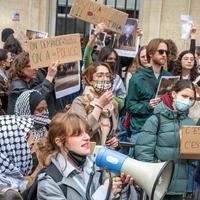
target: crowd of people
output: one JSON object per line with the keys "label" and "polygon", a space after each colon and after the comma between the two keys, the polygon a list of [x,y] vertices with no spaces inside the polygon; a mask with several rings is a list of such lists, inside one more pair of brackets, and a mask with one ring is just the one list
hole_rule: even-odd
{"label": "crowd of people", "polygon": [[[107,31],[104,22],[96,25],[95,29],[84,49],[82,72],[82,83],[81,90],[77,93],[56,99],[54,86],[60,63],[57,59],[48,68],[32,69],[28,52],[23,49],[21,43],[14,37],[14,30],[7,28],[2,31],[2,41],[4,45],[0,52],[0,199],[10,200],[23,199],[29,200],[34,199],[42,200],[87,199],[99,200],[108,199],[126,199],[136,200],[140,198],[134,178],[126,174],[112,174],[95,165],[95,157],[91,153],[90,141],[94,142],[98,145],[102,145],[125,154],[138,160],[153,163],[173,160],[175,166],[171,182],[164,198],[165,200],[200,199],[200,183],[198,179],[200,168],[200,162],[195,160],[180,159],[180,130],[183,125],[200,125],[200,97],[200,49],[195,42],[196,28],[192,25],[191,32],[191,44],[189,50],[179,50],[173,40],[158,38],[153,39],[146,45],[139,47],[136,57],[131,59],[130,65],[126,67],[126,77],[121,77],[118,72],[121,68],[118,55],[111,45],[113,34],[109,31],[107,35],[109,40],[103,48],[94,49],[97,36],[102,32]],[[170,90],[160,97],[156,96],[159,83],[163,76],[179,76],[180,78]],[[139,27],[136,32],[138,37],[142,37],[142,31]],[[128,150],[124,147],[124,143],[131,145]],[[91,179],[93,172],[95,176]]]}

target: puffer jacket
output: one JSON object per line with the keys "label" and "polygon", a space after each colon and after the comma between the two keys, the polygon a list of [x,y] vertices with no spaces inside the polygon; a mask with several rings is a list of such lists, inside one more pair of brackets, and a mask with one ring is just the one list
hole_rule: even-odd
{"label": "puffer jacket", "polygon": [[[150,162],[160,162],[169,160],[173,160],[175,164],[175,167],[171,183],[168,189],[168,194],[173,195],[177,195],[182,194],[186,192],[188,173],[188,167],[187,160],[180,160],[180,139],[179,132],[180,128],[184,125],[194,125],[194,121],[188,117],[188,112],[179,112],[172,110],[162,102],[154,109],[154,115],[147,119],[147,120],[142,128],[141,132],[138,134],[138,138],[136,142],[135,153],[135,158],[139,160]],[[159,129],[157,132],[158,124],[158,117],[159,117],[160,125]],[[160,116],[155,116],[155,114]]]}

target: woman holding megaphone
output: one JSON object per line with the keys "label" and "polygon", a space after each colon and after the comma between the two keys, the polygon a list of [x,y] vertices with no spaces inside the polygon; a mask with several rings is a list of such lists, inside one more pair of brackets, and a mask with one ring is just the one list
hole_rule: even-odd
{"label": "woman holding megaphone", "polygon": [[196,98],[196,93],[195,88],[192,82],[188,80],[179,80],[172,89],[172,91],[167,93],[162,96],[162,100],[157,106],[154,110],[154,115],[147,119],[141,131],[138,135],[135,148],[135,157],[136,159],[148,162],[160,162],[169,160],[173,160],[175,164],[175,167],[171,183],[168,189],[167,196],[163,199],[170,200],[182,200],[184,195],[187,191],[188,175],[188,165],[187,160],[180,159],[180,139],[179,132],[180,128],[184,125],[196,125],[188,116],[189,109],[193,106]]}
{"label": "woman holding megaphone", "polygon": [[[87,193],[91,199],[96,200],[112,199],[121,194],[121,196],[125,195],[128,184],[132,179],[128,176],[124,176],[118,177],[107,179],[102,178],[103,172],[95,166],[94,160],[93,156],[90,156],[90,137],[87,131],[88,129],[88,125],[85,119],[76,114],[68,113],[62,113],[56,115],[52,120],[49,126],[49,133],[44,142],[44,146],[42,147],[43,157],[47,158],[45,162],[47,166],[54,166],[55,173],[59,172],[62,176],[62,180],[60,182],[56,182],[51,176],[46,173],[40,173],[38,177],[37,200],[65,200],[63,199],[71,200],[83,200],[87,199],[86,194]],[[91,172],[96,174],[95,175],[90,185],[89,192],[87,187]]]}

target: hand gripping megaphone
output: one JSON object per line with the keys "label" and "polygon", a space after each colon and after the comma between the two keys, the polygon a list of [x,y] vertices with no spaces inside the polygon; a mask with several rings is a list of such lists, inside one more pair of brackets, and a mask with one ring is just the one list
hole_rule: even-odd
{"label": "hand gripping megaphone", "polygon": [[159,200],[163,199],[166,193],[171,180],[172,175],[173,173],[174,165],[173,161],[162,162],[160,163],[154,163],[142,162],[131,158],[123,154],[113,150],[103,147],[98,152],[96,156],[96,165],[100,167],[105,168],[116,173],[124,172],[124,173],[129,175],[132,176],[135,181],[148,195],[150,200]]}

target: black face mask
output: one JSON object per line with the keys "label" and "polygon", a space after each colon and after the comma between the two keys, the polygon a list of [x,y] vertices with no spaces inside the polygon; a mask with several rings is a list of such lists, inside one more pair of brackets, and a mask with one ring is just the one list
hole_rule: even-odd
{"label": "black face mask", "polygon": [[78,167],[82,167],[86,160],[86,156],[84,155],[85,156],[81,155],[80,155],[72,151],[70,151],[68,152],[68,156]]}
{"label": "black face mask", "polygon": [[112,42],[111,38],[106,38],[105,41],[105,46],[111,47],[112,46]]}
{"label": "black face mask", "polygon": [[111,62],[107,61],[106,64],[107,62],[110,66],[114,74],[115,74],[116,70],[116,62]]}

